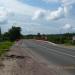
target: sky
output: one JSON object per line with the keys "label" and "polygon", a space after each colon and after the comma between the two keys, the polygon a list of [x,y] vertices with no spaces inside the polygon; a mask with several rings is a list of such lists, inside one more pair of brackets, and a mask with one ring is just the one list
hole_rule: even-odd
{"label": "sky", "polygon": [[22,34],[35,34],[39,33],[44,34],[55,34],[69,32],[75,32],[75,24],[74,26],[75,22],[75,0],[0,0],[0,26],[2,30],[2,33],[6,32],[13,26],[17,26],[22,28]]}

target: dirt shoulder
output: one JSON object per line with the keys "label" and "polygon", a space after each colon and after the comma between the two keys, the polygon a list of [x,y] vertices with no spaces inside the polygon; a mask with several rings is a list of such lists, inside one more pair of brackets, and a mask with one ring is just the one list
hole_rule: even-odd
{"label": "dirt shoulder", "polygon": [[56,73],[53,69],[49,68],[47,64],[41,63],[36,62],[35,60],[28,55],[26,54],[28,53],[24,53],[22,48],[20,48],[17,44],[11,48],[9,52],[4,55],[4,56],[0,58],[0,75],[56,75]]}

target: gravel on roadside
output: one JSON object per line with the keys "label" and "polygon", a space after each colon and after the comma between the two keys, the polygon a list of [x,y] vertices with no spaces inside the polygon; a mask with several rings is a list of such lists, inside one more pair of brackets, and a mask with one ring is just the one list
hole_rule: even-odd
{"label": "gravel on roadside", "polygon": [[33,58],[24,53],[22,49],[19,47],[15,45],[16,46],[13,46],[10,50],[10,51],[0,58],[0,75],[56,75],[56,73],[57,72],[53,71],[53,69],[47,68],[49,67],[45,64],[36,62]]}

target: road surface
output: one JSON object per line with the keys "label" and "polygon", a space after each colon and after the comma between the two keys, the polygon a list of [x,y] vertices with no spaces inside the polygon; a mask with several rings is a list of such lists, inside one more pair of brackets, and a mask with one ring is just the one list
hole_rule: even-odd
{"label": "road surface", "polygon": [[73,48],[74,49],[65,48],[50,42],[39,40],[21,40],[17,42],[11,47],[10,51],[5,54],[6,55],[1,58],[3,59],[0,59],[0,75],[75,75],[75,49]]}
{"label": "road surface", "polygon": [[[58,65],[59,67],[57,69],[59,68],[60,69],[58,70],[63,69],[67,72],[69,73],[69,75],[75,75],[75,49],[73,48],[74,49],[64,48],[59,46],[55,44],[47,42],[48,41],[36,40],[23,40],[20,42],[19,43],[22,48],[27,48],[32,57],[36,60],[42,63],[44,62],[48,64],[48,65],[52,67],[51,65]],[[67,74],[60,73],[62,74],[60,75],[67,75]]]}

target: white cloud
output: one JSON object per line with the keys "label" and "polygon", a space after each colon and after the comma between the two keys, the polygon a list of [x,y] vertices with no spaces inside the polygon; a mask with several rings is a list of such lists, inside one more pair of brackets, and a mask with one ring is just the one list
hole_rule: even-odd
{"label": "white cloud", "polygon": [[68,30],[68,29],[72,29],[72,26],[69,24],[65,24],[63,27],[63,29]]}
{"label": "white cloud", "polygon": [[6,8],[9,12],[13,12],[17,13],[24,14],[32,15],[34,12],[35,11],[38,9],[40,9],[26,4],[24,4],[22,3],[17,0],[0,0],[0,6],[2,6]]}
{"label": "white cloud", "polygon": [[[42,15],[43,11],[41,11],[42,9],[37,7],[33,7],[33,6],[31,6],[24,3],[24,4],[18,1],[18,0],[0,0],[0,14],[1,16],[0,16],[0,22],[2,22],[4,20],[5,21],[9,17],[10,20],[10,17],[12,17],[10,14],[15,14],[16,15],[16,14],[23,15],[25,17],[25,14],[26,16],[33,16],[34,15],[34,12],[38,11],[38,13],[35,15],[36,17],[33,18],[37,18],[37,16],[36,15],[38,15],[40,19],[40,16],[42,17],[43,15]],[[39,12],[38,10],[40,10]],[[39,16],[39,15],[41,15]],[[10,16],[9,16],[10,15]],[[16,18],[17,18],[17,17]]]}
{"label": "white cloud", "polygon": [[32,20],[41,20],[39,19],[43,20],[47,20],[48,21],[53,20],[57,20],[63,18],[65,15],[64,8],[60,7],[58,9],[53,11],[43,10],[39,10],[35,12],[33,18],[32,16]]}
{"label": "white cloud", "polygon": [[[24,4],[20,2],[17,0],[0,0],[0,7],[1,7],[5,7],[3,9],[1,8],[0,9],[1,18],[0,16],[0,22],[4,22],[5,21],[9,19],[8,24],[5,24],[5,26],[2,25],[4,29],[2,30],[6,30],[7,29],[13,25],[13,23],[18,23],[20,27],[21,26],[23,29],[24,33],[26,33],[26,29],[29,30],[27,29],[31,30],[30,29],[32,30],[28,33],[37,32],[35,33],[40,32],[46,32],[50,33],[51,31],[55,33],[60,28],[56,27],[59,25],[61,28],[62,23],[64,26],[63,25],[63,30],[68,30],[72,27],[71,26],[73,24],[74,26],[74,24],[73,22],[70,26],[70,24],[69,24],[71,21],[68,22],[68,18],[67,21],[67,23],[69,23],[65,25],[63,24],[64,22],[65,21],[66,21],[63,17],[64,17],[64,16],[66,12],[66,16],[69,12],[73,12],[71,11],[72,7],[73,6],[71,6],[74,0],[72,0],[72,3],[71,0],[44,0],[44,1],[51,2],[59,2],[61,1],[61,4],[64,6],[57,8],[59,9],[57,9],[53,11],[51,10],[52,11],[48,10],[44,10],[40,8],[33,6],[28,5],[24,3]],[[11,15],[9,16],[10,13],[15,13],[15,15]],[[49,20],[57,20],[59,21],[51,21]],[[62,21],[61,23],[58,19],[61,19],[61,21]],[[60,18],[62,18],[65,20],[63,21],[62,19]],[[55,26],[57,29],[57,30],[55,30]],[[23,17],[19,17],[19,15],[21,16]],[[57,24],[54,22],[58,22]],[[46,25],[48,26],[46,29]],[[32,21],[33,19],[35,21]],[[72,20],[74,21],[73,18]],[[41,21],[36,21],[39,20]],[[52,28],[50,27],[53,26]],[[31,19],[32,16],[32,20]]]}
{"label": "white cloud", "polygon": [[48,15],[47,19],[50,20],[56,20],[64,17],[64,9],[61,7],[60,6],[57,10],[53,11]]}
{"label": "white cloud", "polygon": [[75,3],[75,0],[59,0],[65,5],[70,5],[74,3]]}
{"label": "white cloud", "polygon": [[0,23],[5,23],[7,21],[8,17],[8,13],[4,7],[0,7]]}
{"label": "white cloud", "polygon": [[68,6],[64,6],[64,10],[65,14],[69,13],[70,7]]}
{"label": "white cloud", "polygon": [[[71,5],[75,4],[75,0],[42,0],[49,3],[50,2],[55,2],[59,3],[63,6],[65,14],[66,15],[68,15],[68,17],[71,13],[72,15],[72,10],[73,6]],[[73,10],[74,10],[74,9],[73,8]]]}
{"label": "white cloud", "polygon": [[44,10],[38,10],[34,13],[34,17],[33,15],[32,20],[37,20],[38,18],[38,20],[46,18],[45,17],[46,11]]}
{"label": "white cloud", "polygon": [[71,13],[72,5],[75,4],[75,0],[60,0],[64,8],[65,14],[70,14]]}
{"label": "white cloud", "polygon": [[75,26],[68,23],[66,24],[62,27],[63,32],[75,32]]}
{"label": "white cloud", "polygon": [[[24,4],[20,2],[18,0],[0,0],[0,6],[2,6],[5,7],[8,10],[8,12],[14,12],[14,13],[18,13],[23,15],[24,14],[24,15],[28,15],[29,16],[29,15],[34,17],[32,17],[33,20],[36,20],[36,19],[47,19],[47,20],[56,20],[62,18],[64,16],[64,10],[67,13],[69,9],[66,5],[64,8],[60,7],[57,10],[54,11],[51,11],[50,12],[46,10],[43,10],[44,9],[37,8],[26,4]],[[56,2],[56,1],[59,1],[59,0],[47,0],[48,2],[51,2],[52,1]],[[67,3],[68,1],[65,0],[63,1],[63,0],[61,0],[62,3],[64,3],[64,4]],[[46,0],[43,1],[46,1]],[[70,2],[70,0],[69,1]],[[49,13],[51,13],[49,14]],[[47,16],[48,16],[48,17]],[[47,17],[47,18],[46,18]]]}

